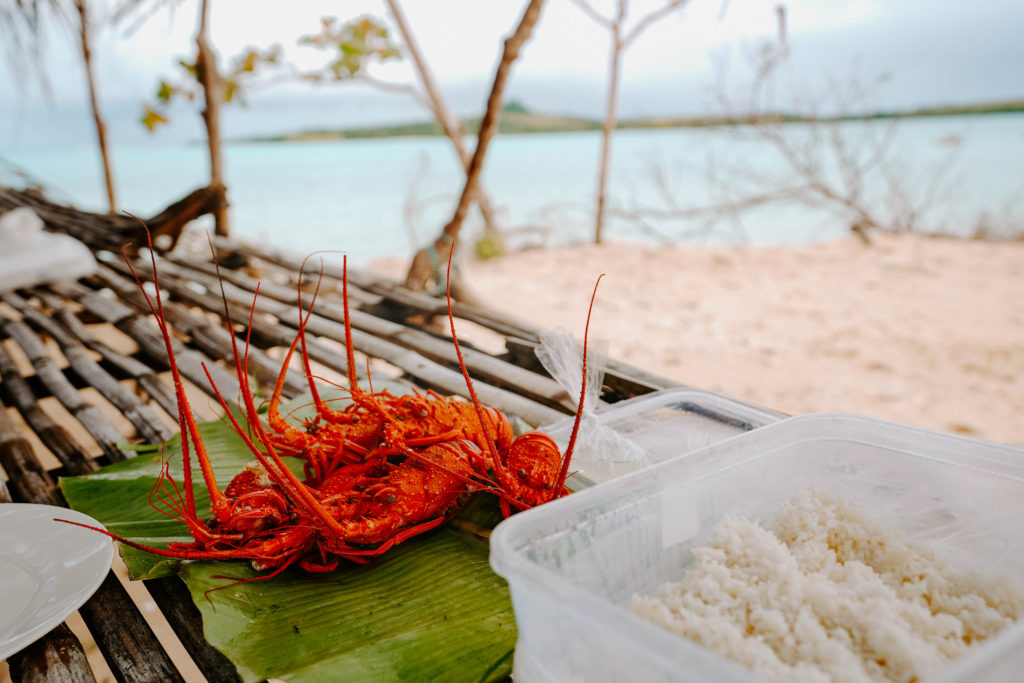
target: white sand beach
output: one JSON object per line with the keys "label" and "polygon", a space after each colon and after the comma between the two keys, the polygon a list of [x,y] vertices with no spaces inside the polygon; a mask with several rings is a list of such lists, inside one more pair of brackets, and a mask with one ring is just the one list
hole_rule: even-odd
{"label": "white sand beach", "polygon": [[[589,295],[598,274],[605,273],[594,308],[592,336],[609,341],[609,356],[672,379],[792,414],[822,411],[857,413],[995,441],[1024,442],[1024,242],[986,242],[912,236],[878,235],[870,248],[853,238],[804,246],[658,246],[618,243],[521,252],[498,259],[463,264],[469,283],[484,300],[520,319],[545,328],[563,325],[582,338]],[[372,267],[396,276],[405,273],[402,259],[377,261]]]}

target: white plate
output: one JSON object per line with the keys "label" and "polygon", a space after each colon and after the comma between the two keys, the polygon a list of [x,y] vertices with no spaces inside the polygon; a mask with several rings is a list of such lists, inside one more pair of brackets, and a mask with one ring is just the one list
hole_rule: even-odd
{"label": "white plate", "polygon": [[99,522],[86,515],[61,507],[32,504],[4,503],[0,505],[0,631],[0,660],[5,659],[33,642],[61,623],[93,594],[109,571],[113,555],[113,545],[110,538],[100,533],[54,520],[60,518],[102,528]]}

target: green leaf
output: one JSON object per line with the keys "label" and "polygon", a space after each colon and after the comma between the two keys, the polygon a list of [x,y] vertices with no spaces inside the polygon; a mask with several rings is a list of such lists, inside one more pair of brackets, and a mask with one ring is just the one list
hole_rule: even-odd
{"label": "green leaf", "polygon": [[[104,468],[94,473],[60,480],[60,485],[69,506],[99,520],[113,533],[153,547],[164,548],[171,541],[186,542],[192,538],[183,524],[167,517],[149,503],[150,493],[159,478],[162,462],[166,459],[183,496],[184,486],[181,474],[181,450],[180,435],[167,440],[163,448],[154,446],[131,459]],[[253,460],[252,454],[238,435],[224,422],[217,421],[200,424],[200,434],[211,458],[215,475],[223,488],[244,465]],[[123,547],[122,553],[133,579],[168,575],[176,562],[168,562],[158,556]],[[197,462],[192,462],[192,472],[196,506],[200,517],[208,516],[210,507],[209,497]]]}
{"label": "green leaf", "polygon": [[[368,565],[342,565],[334,573],[313,575],[291,570],[272,580],[252,582],[224,588],[223,573],[244,580],[257,574],[241,563],[227,571],[224,566],[206,562],[186,564],[183,574],[203,615],[207,640],[232,657],[246,681],[275,677],[294,681],[337,680],[341,671],[346,681],[418,680],[481,680],[490,664],[500,659],[514,648],[516,630],[505,583],[489,569],[487,546],[450,529],[442,529],[398,546]],[[510,662],[491,675],[500,679],[508,674]],[[208,602],[202,592],[210,590]]]}
{"label": "green leaf", "polygon": [[157,127],[168,122],[167,118],[151,107],[147,105],[143,105],[143,114],[139,121],[151,132]]}
{"label": "green leaf", "polygon": [[159,87],[156,96],[157,100],[163,103],[168,103],[177,90],[174,86],[165,81],[160,81]]}
{"label": "green leaf", "polygon": [[389,31],[380,23],[368,15],[339,26],[335,18],[326,17],[321,20],[321,30],[318,34],[302,36],[297,42],[301,45],[307,45],[319,48],[336,50],[336,54],[326,67],[333,73],[336,80],[343,80],[363,73],[370,67],[374,60],[383,61],[401,57],[401,53],[397,45],[391,42]]}
{"label": "green leaf", "polygon": [[189,74],[194,78],[197,77],[197,62],[189,62],[182,59],[178,59],[178,65]]}
{"label": "green leaf", "polygon": [[[234,663],[247,682],[279,677],[293,682],[337,680],[342,671],[346,681],[413,680],[500,680],[510,673],[516,630],[506,583],[489,569],[487,543],[463,528],[491,528],[501,519],[494,497],[481,496],[449,524],[400,544],[367,565],[344,563],[334,572],[316,575],[292,568],[273,578],[232,584],[259,576],[246,562],[194,562],[170,560],[129,548],[121,548],[133,578],[160,576],[177,572],[186,583],[203,618],[205,637]],[[140,449],[138,456],[85,476],[61,479],[60,485],[70,506],[96,518],[115,534],[159,548],[171,541],[189,541],[185,527],[149,506],[148,497],[165,457],[170,463],[170,472],[180,474],[180,438],[174,437],[162,448]],[[242,440],[224,421],[202,423],[199,430],[222,487],[252,458]],[[314,413],[308,398],[300,398],[283,407],[282,412],[296,422]],[[208,517],[209,499],[194,466],[197,508]]]}

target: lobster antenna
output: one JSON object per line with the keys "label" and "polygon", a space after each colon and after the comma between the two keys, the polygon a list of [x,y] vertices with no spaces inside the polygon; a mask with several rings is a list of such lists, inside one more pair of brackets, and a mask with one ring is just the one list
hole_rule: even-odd
{"label": "lobster antenna", "polygon": [[352,341],[350,313],[349,309],[348,296],[347,261],[347,255],[343,255],[343,313],[345,334],[346,350],[346,359],[350,388],[354,394],[358,389],[354,358],[354,350]]}
{"label": "lobster antenna", "polygon": [[305,328],[312,314],[322,281],[324,269],[322,259],[320,266],[320,276],[317,283],[308,312],[303,315],[301,286],[303,272],[307,262],[312,256],[332,250],[322,250],[312,252],[305,257],[300,266],[297,286],[297,301],[299,313],[299,322],[297,334],[284,357],[281,370],[278,376],[270,399],[269,408],[275,415],[292,357],[301,340],[303,362],[312,398],[319,410],[323,405],[312,377],[312,370],[309,362],[305,336]]}
{"label": "lobster antenna", "polygon": [[192,484],[191,459],[189,455],[189,442],[190,438],[211,498],[211,507],[216,515],[225,514],[227,507],[226,501],[218,487],[187,399],[173,350],[170,335],[165,321],[155,255],[150,231],[144,221],[130,213],[124,212],[140,223],[146,235],[153,272],[153,282],[155,289],[155,305],[143,287],[141,280],[127,255],[127,247],[122,247],[122,256],[157,323],[162,335],[167,354],[179,410],[178,420],[182,443],[183,477],[186,504],[189,515],[193,519],[197,518],[194,492]]}
{"label": "lobster antenna", "polygon": [[309,308],[304,317],[302,313],[302,275],[307,260],[317,252],[306,257],[300,267],[299,276],[297,284],[297,301],[300,314],[299,319],[298,337],[301,341],[303,367],[307,376],[312,398],[319,411],[323,409],[324,405],[314,380],[308,353],[306,334],[306,327],[312,315],[322,282],[324,273],[324,264],[321,258],[318,278],[312,297]]}
{"label": "lobster antenna", "polygon": [[[267,471],[273,482],[282,488],[296,504],[321,521],[334,532],[340,533],[340,525],[287,467],[273,448],[258,417],[258,411],[255,407],[250,387],[248,374],[238,362],[239,356],[236,337],[232,332],[231,340],[236,369],[246,415],[255,417],[249,425],[256,439],[263,445],[264,449],[259,449],[246,431],[242,429],[213,379],[206,364],[201,364],[219,403],[220,403],[233,427],[259,462]],[[224,296],[226,311],[227,309],[226,296]],[[221,282],[222,293],[223,297],[223,282]],[[209,466],[208,459],[204,463]]]}
{"label": "lobster antenna", "polygon": [[598,287],[605,274],[601,273],[595,283],[589,306],[585,327],[582,356],[582,377],[580,397],[571,435],[563,457],[557,485],[552,489],[554,498],[564,485],[566,479],[583,414],[587,379],[587,352],[590,321]]}
{"label": "lobster antenna", "polygon": [[[250,426],[256,438],[264,447],[265,453],[257,448],[252,438],[242,429],[214,381],[206,364],[201,365],[218,400],[235,430],[259,462],[267,471],[272,480],[288,494],[298,506],[304,508],[308,513],[324,522],[333,531],[340,531],[340,526],[287,467],[273,448],[261,424],[253,400],[247,371],[240,363],[236,337],[231,330],[231,341],[236,370],[246,415],[251,417]],[[229,315],[226,297],[221,279],[222,296],[225,307],[225,312]],[[208,459],[201,459],[201,464],[210,467]],[[201,443],[197,434],[193,441]],[[256,306],[254,297],[251,313]],[[248,338],[245,358],[248,357]],[[214,260],[219,275],[219,266]]]}
{"label": "lobster antenna", "polygon": [[[257,283],[250,306],[244,352],[240,361],[239,354],[235,337],[234,328],[223,278],[217,257],[217,253],[211,235],[207,233],[208,240],[212,255],[214,268],[216,273],[221,294],[221,300],[224,312],[224,323],[227,331],[232,341],[232,352],[236,368],[241,365],[245,375],[248,376],[248,360],[251,338],[251,333],[254,321],[256,304],[261,283]],[[240,382],[240,390],[245,388]]]}
{"label": "lobster antenna", "polygon": [[485,417],[483,409],[469,375],[456,334],[450,290],[451,278],[451,267],[455,244],[453,240],[449,253],[446,274],[446,300],[449,320],[453,343],[460,368],[466,383],[467,389],[485,436],[485,441],[489,452],[492,458],[496,472],[500,472],[504,477],[505,471],[495,445],[494,437],[491,433],[488,421]]}
{"label": "lobster antenna", "polygon": [[[257,448],[246,432],[242,430],[216,384],[205,363],[201,364],[208,381],[231,424],[275,483],[288,493],[295,497],[297,504],[305,503],[310,506],[312,501],[302,485],[287,468],[270,446],[260,425],[259,414],[252,400],[247,364],[253,318],[260,285],[257,284],[250,310],[250,315],[244,356],[240,356],[237,339],[232,328],[229,306],[215,251],[214,263],[220,285],[222,298],[235,364],[235,369],[250,430],[260,438],[266,449],[265,455]],[[201,463],[209,467],[208,458],[202,458]],[[193,440],[201,446],[201,442],[197,434]],[[223,499],[219,489],[216,494]],[[211,238],[211,250],[213,246]]]}

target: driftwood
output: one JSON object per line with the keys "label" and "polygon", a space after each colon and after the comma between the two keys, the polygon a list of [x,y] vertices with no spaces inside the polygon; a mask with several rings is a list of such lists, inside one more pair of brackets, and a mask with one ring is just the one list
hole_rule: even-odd
{"label": "driftwood", "polygon": [[[37,189],[21,190],[0,186],[0,214],[19,207],[29,207],[39,216],[49,230],[69,234],[94,249],[118,252],[125,246],[132,252],[146,243],[146,233],[139,221],[129,215],[92,213],[54,202]],[[186,224],[206,214],[213,212],[226,201],[224,186],[210,185],[193,191],[150,218],[144,220],[149,229],[158,250],[170,250],[175,246]]]}

